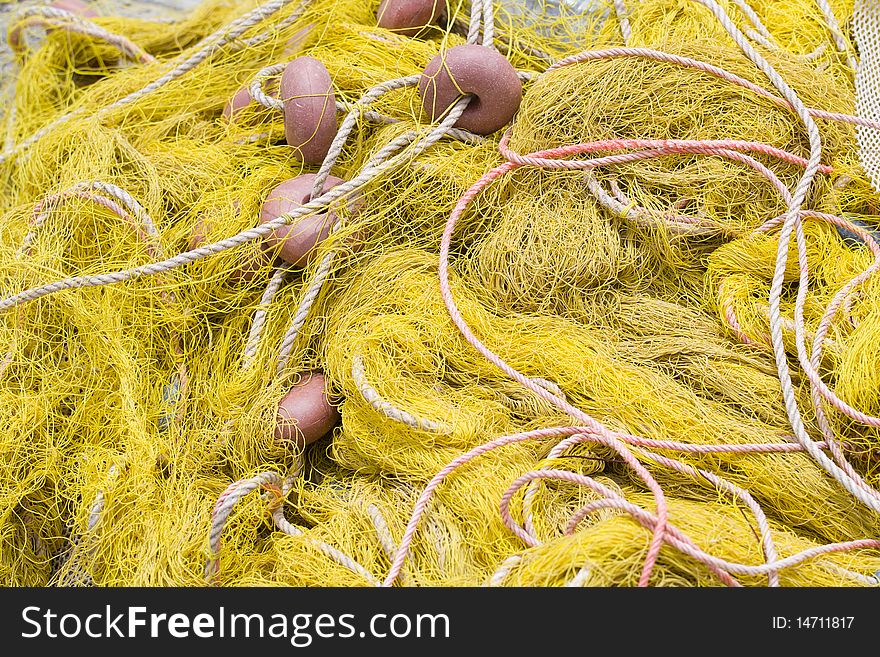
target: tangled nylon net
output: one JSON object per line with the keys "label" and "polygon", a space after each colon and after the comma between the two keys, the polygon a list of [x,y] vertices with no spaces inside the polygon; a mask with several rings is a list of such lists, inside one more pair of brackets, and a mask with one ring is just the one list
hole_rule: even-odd
{"label": "tangled nylon net", "polygon": [[[29,8],[9,28],[19,65],[0,156],[0,580],[9,585],[670,586],[876,586],[880,579],[880,307],[877,191],[862,151],[880,125],[865,106],[854,15],[878,17],[873,1],[815,0],[647,0],[606,3],[504,0],[448,1],[439,20],[411,37],[378,26],[373,0],[274,0],[264,3],[209,0],[184,20],[170,24],[114,17],[85,18],[54,8]],[[477,135],[455,126],[474,98],[466,93],[433,122],[422,108],[418,80],[431,58],[463,43],[493,49],[513,64],[524,91],[518,114],[496,134]],[[309,166],[285,140],[281,75],[290,61],[305,54],[323,63],[332,81],[339,124],[323,162]],[[317,371],[342,419],[329,435],[305,447],[275,438],[279,399]],[[274,230],[319,216],[334,217],[310,261],[295,267],[265,256],[264,241]],[[305,172],[315,175],[307,202],[275,219],[258,219],[272,188]],[[223,109],[240,92],[242,108]]]}

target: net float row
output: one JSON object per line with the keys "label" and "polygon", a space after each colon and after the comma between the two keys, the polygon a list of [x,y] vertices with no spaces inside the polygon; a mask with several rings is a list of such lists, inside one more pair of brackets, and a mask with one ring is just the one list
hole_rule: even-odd
{"label": "net float row", "polygon": [[[441,119],[464,93],[473,97],[454,126],[481,135],[492,134],[507,125],[519,109],[523,91],[517,72],[507,59],[495,50],[481,45],[464,44],[450,48],[432,59],[422,73],[418,87],[423,109],[432,122]],[[306,165],[320,165],[327,156],[337,131],[337,105],[331,77],[323,63],[311,56],[301,56],[290,62],[283,71],[280,82],[280,94],[282,99],[286,142],[295,149],[300,160]],[[248,88],[242,88],[230,99],[223,111],[224,118],[231,120],[252,102]]]}

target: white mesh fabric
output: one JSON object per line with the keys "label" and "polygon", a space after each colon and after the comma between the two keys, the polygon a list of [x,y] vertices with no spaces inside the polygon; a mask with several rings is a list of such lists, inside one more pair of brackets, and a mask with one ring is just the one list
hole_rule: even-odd
{"label": "white mesh fabric", "polygon": [[[547,36],[556,36],[568,39],[570,35],[584,34],[584,39],[580,45],[585,47],[587,42],[587,32],[590,26],[590,19],[605,19],[611,14],[610,3],[599,0],[496,0],[496,6],[506,13],[511,21],[528,27]],[[560,23],[560,19],[564,19],[565,28]]]}
{"label": "white mesh fabric", "polygon": [[[880,0],[857,0],[852,21],[852,32],[860,53],[860,63],[857,70],[856,81],[856,109],[858,116],[875,121],[880,121]],[[857,137],[861,163],[875,190],[880,191],[880,131],[868,127],[857,126]]]}

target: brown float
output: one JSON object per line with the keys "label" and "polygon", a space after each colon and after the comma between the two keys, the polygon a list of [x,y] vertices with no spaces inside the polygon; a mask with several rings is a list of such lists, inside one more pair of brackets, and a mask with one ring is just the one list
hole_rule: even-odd
{"label": "brown float", "polygon": [[474,96],[455,125],[460,128],[481,135],[492,134],[509,123],[519,108],[522,97],[522,86],[516,71],[507,59],[495,50],[484,46],[467,44],[453,47],[437,56],[426,66],[419,83],[419,90],[424,111],[435,121],[449,109],[463,93]]}
{"label": "brown float", "polygon": [[337,130],[336,109],[336,101],[330,76],[325,66],[317,59],[306,55],[295,59],[288,64],[281,76],[280,88],[283,104],[285,135],[288,144],[296,149],[302,161],[307,164],[320,164],[326,156]]}
{"label": "brown float", "polygon": [[294,444],[301,448],[315,442],[325,436],[336,425],[340,418],[338,410],[330,404],[326,391],[326,380],[321,372],[311,372],[303,375],[302,380],[291,388],[279,402],[274,435],[276,442],[280,444]]}

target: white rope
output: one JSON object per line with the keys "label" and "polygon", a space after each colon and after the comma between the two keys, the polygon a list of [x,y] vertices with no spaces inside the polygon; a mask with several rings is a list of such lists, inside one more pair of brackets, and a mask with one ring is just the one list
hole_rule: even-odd
{"label": "white rope", "polygon": [[660,211],[652,211],[642,208],[638,210],[631,204],[625,204],[608,193],[595,178],[591,172],[587,172],[584,177],[588,190],[596,199],[600,205],[615,215],[626,219],[642,227],[656,227],[658,222],[663,224],[671,234],[692,235],[717,235],[719,230],[709,226],[703,226],[676,221],[673,214]]}
{"label": "white rope", "polygon": [[852,53],[847,40],[843,34],[838,21],[834,12],[827,0],[816,0],[819,8],[823,15],[834,42],[839,52],[845,56],[848,65],[852,71],[858,70],[858,62]]}
{"label": "white rope", "polygon": [[774,51],[780,50],[779,46],[774,43],[755,30],[750,28],[746,28],[742,30],[746,36],[769,50]]}
{"label": "white rope", "polygon": [[333,188],[319,197],[271,221],[243,231],[231,237],[187,251],[162,261],[109,273],[89,276],[74,276],[23,291],[10,297],[0,300],[0,311],[12,308],[20,304],[65,290],[106,285],[135,279],[167,271],[263,237],[280,227],[292,223],[301,216],[325,209],[328,204],[344,196],[392,168],[427,149],[442,138],[449,128],[459,117],[469,97],[465,97],[454,106],[445,119],[409,151],[402,152],[390,158],[392,153],[410,144],[416,134],[414,130],[397,137],[372,158],[358,176]]}
{"label": "white rope", "polygon": [[393,559],[396,553],[397,549],[386,520],[378,508],[373,504],[367,505],[367,512],[376,531],[379,542],[389,559]]}
{"label": "white rope", "polygon": [[271,279],[263,293],[258,307],[254,314],[243,356],[243,369],[248,369],[251,365],[258,348],[260,336],[265,323],[268,309],[271,303],[290,271],[288,267],[282,265],[274,269]]}
{"label": "white rope", "polygon": [[[451,109],[441,123],[431,130],[428,135],[413,144],[413,140],[418,134],[414,131],[408,132],[395,139],[378,152],[368,163],[361,175],[347,183],[342,183],[318,198],[341,197],[341,193],[333,194],[344,187],[346,191],[376,177],[382,172],[394,166],[405,157],[408,161],[433,145],[446,135],[461,115],[471,98],[467,96],[457,102]],[[312,280],[283,339],[276,371],[280,374],[286,369],[290,354],[301,329],[331,270],[337,251],[332,249],[326,253],[314,275]],[[330,169],[322,166],[317,175],[316,184],[322,174],[326,177]],[[397,151],[411,145],[410,149],[392,156]],[[341,224],[337,223],[331,230],[335,230]],[[318,202],[313,200],[302,207]],[[353,181],[358,181],[358,185],[353,185]]]}
{"label": "white rope", "polygon": [[[215,52],[228,43],[236,39],[250,28],[289,4],[293,0],[271,0],[265,4],[243,15],[201,41],[202,47],[163,75],[140,89],[131,93],[100,110],[94,116],[100,120],[113,110],[139,100],[168,83],[182,76],[212,56]],[[0,155],[0,164],[26,150],[56,128],[77,116],[82,115],[82,110],[75,110],[57,118],[13,148],[4,150]]]}
{"label": "white rope", "polygon": [[482,6],[481,15],[483,34],[482,45],[496,50],[494,43],[494,7],[493,0],[482,0]]}
{"label": "white rope", "polygon": [[273,519],[278,529],[289,536],[298,537],[302,536],[308,542],[335,562],[367,580],[371,585],[376,587],[380,586],[380,582],[359,563],[341,551],[324,542],[305,536],[304,532],[287,521],[283,515],[283,507],[279,506],[273,513]]}
{"label": "white rope", "polygon": [[434,546],[437,553],[437,564],[441,574],[445,574],[446,568],[446,534],[441,527],[440,524],[432,514],[427,515],[427,525],[430,529],[434,539]]}
{"label": "white rope", "polygon": [[489,587],[496,587],[501,586],[508,575],[522,560],[522,555],[515,554],[504,560],[490,578],[486,585]]}
{"label": "white rope", "polygon": [[[233,50],[235,51],[254,46],[263,42],[275,34],[297,21],[305,12],[311,0],[303,0],[294,10],[290,15],[280,21],[269,30],[244,40],[239,44],[233,45]],[[310,29],[310,26],[303,29],[306,30]]]}
{"label": "white rope", "polygon": [[[267,93],[263,87],[267,79],[283,72],[289,62],[264,67],[258,72],[248,86],[248,91],[252,99],[257,103],[267,108],[278,111],[283,111],[284,104],[282,100]],[[400,123],[401,120],[366,108],[362,99],[354,103],[337,100],[336,105],[337,111],[348,113],[353,112],[364,119],[375,123],[390,124]],[[487,138],[458,128],[451,128],[448,134],[462,142],[469,143],[482,143]],[[530,78],[532,74],[528,72],[521,72],[520,77],[524,75]]]}
{"label": "white rope", "polygon": [[481,31],[482,9],[482,0],[472,0],[470,10],[470,14],[466,42],[469,44],[476,44],[479,39]]}
{"label": "white rope", "polygon": [[376,411],[397,422],[425,432],[444,434],[452,433],[452,428],[448,425],[417,417],[396,407],[382,397],[369,382],[365,373],[362,357],[357,353],[352,359],[351,376],[362,396]]}
{"label": "white rope", "polygon": [[744,0],[732,0],[736,6],[746,17],[752,24],[760,37],[763,37],[764,41],[773,47],[777,47],[774,38],[752,7]]}
{"label": "white rope", "polygon": [[617,17],[624,44],[628,46],[632,36],[632,30],[627,11],[623,0],[613,0],[613,5],[616,17]]}
{"label": "white rope", "polygon": [[[779,233],[777,256],[769,298],[772,344],[787,414],[797,441],[822,467],[852,495],[866,506],[880,514],[880,500],[868,492],[827,456],[807,433],[802,420],[789,370],[783,337],[780,308],[791,232],[795,231],[799,260],[803,263],[807,257],[800,218],[800,211],[819,166],[821,157],[821,137],[816,123],[799,97],[767,61],[747,40],[726,14],[722,7],[713,0],[693,0],[708,8],[744,53],[768,78],[773,85],[789,103],[806,127],[810,146],[810,156],[804,172],[788,204],[788,212]],[[796,321],[796,340],[799,344],[799,351],[804,339],[802,321]],[[807,291],[803,285],[798,289],[798,306],[800,306]]]}
{"label": "white rope", "polygon": [[[100,522],[105,505],[105,489],[99,489],[91,506],[86,531],[82,536],[72,536],[71,541],[73,545],[69,554],[59,568],[65,566],[57,585],[62,587],[69,586],[77,586],[90,587],[95,585],[91,571],[90,564],[94,559],[96,548],[93,542]],[[108,479],[106,488],[110,488],[114,484],[120,473],[120,469],[116,464],[112,464],[108,470]]]}
{"label": "white rope", "polygon": [[[68,11],[48,6],[34,6],[19,11],[10,21],[10,25],[14,25],[29,18],[39,18],[44,23],[58,26],[69,31],[92,37],[114,46],[127,58],[145,63],[151,63],[157,60],[139,46],[123,36],[111,32],[97,25],[93,22],[83,17]],[[23,35],[18,38],[23,39]]]}
{"label": "white rope", "polygon": [[831,561],[824,565],[829,569],[834,571],[846,578],[854,580],[866,586],[876,586],[880,585],[880,579],[878,579],[878,573],[871,575],[866,575],[841,567]]}
{"label": "white rope", "polygon": [[269,488],[277,491],[276,503],[272,509],[272,518],[277,529],[292,537],[301,537],[335,562],[367,580],[373,586],[379,586],[379,581],[360,564],[352,558],[326,543],[307,536],[304,531],[287,521],[283,513],[283,499],[287,494],[293,479],[298,473],[284,479],[276,472],[268,471],[250,478],[237,481],[230,485],[220,496],[215,504],[212,514],[212,523],[209,535],[209,546],[212,556],[206,564],[205,573],[206,580],[213,580],[219,571],[219,557],[223,529],[236,504],[245,496],[258,489]]}
{"label": "white rope", "polygon": [[[358,101],[352,105],[337,132],[315,177],[310,200],[320,197],[323,187],[355,126],[358,118],[364,115],[363,109],[386,93],[418,84],[420,76],[414,75],[381,83],[366,91]],[[331,272],[336,253],[334,249],[325,254],[318,266],[291,323],[282,340],[276,370],[279,375],[286,369],[293,346],[312,306],[323,288],[324,283]],[[284,108],[281,101],[265,94],[261,86],[264,80],[283,71],[286,64],[277,64],[260,70],[250,85],[249,90],[253,98],[262,104],[273,109]],[[282,281],[273,277],[261,304],[259,323],[255,317],[246,351],[246,363],[250,362],[256,349],[265,318],[265,311],[261,308],[270,303]],[[414,147],[410,156],[414,157],[445,134],[453,132],[453,127],[449,123],[445,129],[431,133]],[[385,149],[371,159],[371,164],[380,165],[398,148],[409,144],[416,134],[411,132],[405,142],[385,153]],[[331,233],[342,226],[341,219],[331,227]],[[273,288],[269,295],[269,288]]]}
{"label": "white rope", "polygon": [[[164,257],[159,234],[149,213],[125,190],[115,185],[98,181],[91,181],[76,184],[61,193],[50,196],[49,201],[42,209],[30,226],[30,230],[23,239],[18,253],[20,257],[27,254],[38,232],[58,202],[69,197],[94,191],[98,192],[103,196],[118,200],[127,208],[137,223],[138,228],[142,228],[150,246],[150,252],[153,257]],[[118,210],[118,206],[113,206]]]}
{"label": "white rope", "polygon": [[547,379],[539,377],[530,377],[531,381],[565,401],[567,400],[567,398],[559,386],[553,382]]}
{"label": "white rope", "polygon": [[564,584],[564,587],[571,587],[580,588],[584,586],[590,577],[591,571],[590,567],[585,563],[580,569],[569,581]]}
{"label": "white rope", "polygon": [[284,104],[282,100],[266,94],[263,89],[263,84],[266,79],[281,74],[287,66],[287,62],[268,66],[258,71],[248,86],[248,91],[251,98],[258,103],[268,108],[280,111],[284,109]]}

